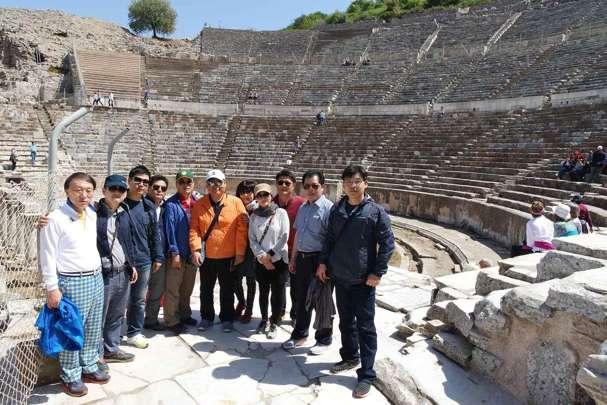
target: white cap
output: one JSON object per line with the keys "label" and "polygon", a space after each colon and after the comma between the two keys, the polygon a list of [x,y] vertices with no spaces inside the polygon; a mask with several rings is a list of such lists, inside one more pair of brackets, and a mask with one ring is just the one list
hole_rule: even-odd
{"label": "white cap", "polygon": [[603,146],[599,145],[597,148],[597,150],[603,150]]}
{"label": "white cap", "polygon": [[553,212],[554,214],[555,215],[563,220],[568,220],[571,218],[570,215],[570,207],[564,204],[558,204],[553,208]]}
{"label": "white cap", "polygon": [[207,181],[211,179],[217,179],[223,181],[225,181],[225,176],[223,172],[221,170],[217,169],[213,169],[208,172],[205,180]]}

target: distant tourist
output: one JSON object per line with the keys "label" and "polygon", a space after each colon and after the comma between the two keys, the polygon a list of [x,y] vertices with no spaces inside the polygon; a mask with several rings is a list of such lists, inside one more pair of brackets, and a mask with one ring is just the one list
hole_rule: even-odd
{"label": "distant tourist", "polygon": [[564,160],[561,163],[557,177],[560,179],[562,179],[567,175],[574,170],[575,166],[575,159],[571,157],[569,157]]}
{"label": "distant tourist", "polygon": [[193,263],[200,268],[200,308],[201,320],[197,329],[203,331],[211,327],[215,319],[214,300],[214,289],[215,283],[219,278],[220,292],[220,311],[219,315],[224,332],[229,332],[233,331],[234,311],[234,292],[233,288],[234,276],[231,272],[244,261],[247,244],[247,212],[241,200],[226,193],[226,179],[224,174],[221,170],[215,169],[208,172],[206,178],[207,195],[196,202],[193,207],[189,233],[189,241]]}
{"label": "distant tourist", "polygon": [[[265,333],[268,339],[276,338],[278,326],[282,316],[281,312],[286,298],[286,281],[288,273],[288,248],[287,243],[289,236],[289,219],[286,211],[272,202],[272,190],[270,184],[262,183],[255,186],[255,197],[258,207],[250,214],[248,234],[250,248],[257,260],[255,273],[259,286],[259,305],[261,313],[261,321],[257,329],[257,333]],[[268,305],[271,301],[271,317],[268,317]]]}
{"label": "distant tourist", "polygon": [[317,126],[323,126],[326,120],[326,113],[322,110],[318,112],[316,116],[317,122]]}
{"label": "distant tourist", "polygon": [[[333,203],[324,196],[324,187],[325,179],[322,172],[315,170],[311,170],[304,173],[302,180],[303,188],[305,192],[306,202],[300,207],[294,224],[295,234],[293,250],[290,254],[289,271],[294,276],[292,286],[297,293],[295,322],[290,339],[283,343],[282,347],[287,350],[302,346],[307,338],[312,317],[312,309],[308,307],[307,302],[308,290],[316,274],[326,234],[327,219]],[[325,326],[318,329],[315,334],[316,344],[310,350],[310,354],[317,355],[321,354],[327,350],[332,341],[332,327]]]}
{"label": "distant tourist", "polygon": [[57,308],[63,297],[68,298],[78,307],[84,329],[84,345],[80,351],[64,351],[59,354],[60,375],[64,388],[68,395],[77,397],[86,395],[88,390],[83,382],[103,384],[111,378],[107,373],[99,370],[99,345],[101,337],[104,296],[104,283],[102,275],[100,254],[97,249],[97,214],[91,206],[96,185],[95,180],[87,173],[77,172],[69,176],[63,185],[67,196],[66,203],[49,214],[47,226],[40,230],[40,264],[43,282],[46,290],[46,305],[50,308]]}
{"label": "distant tourist", "polygon": [[32,166],[36,164],[37,150],[37,146],[34,141],[31,141],[30,148],[30,154],[31,162]]}
{"label": "distant tourist", "polygon": [[578,193],[571,196],[571,201],[577,205],[579,210],[579,218],[581,222],[586,224],[588,229],[588,233],[593,233],[593,223],[589,211],[587,207],[583,202],[583,195]]}
{"label": "distant tourist", "polygon": [[101,97],[99,93],[99,91],[98,91],[94,94],[93,99],[93,106],[98,105],[103,105]]}
{"label": "distant tourist", "polygon": [[108,106],[111,108],[115,107],[114,106],[114,96],[113,92],[110,92],[108,98]]}
{"label": "distant tourist", "polygon": [[15,170],[17,166],[17,162],[18,158],[17,157],[16,150],[14,149],[12,149],[9,158],[9,160],[11,164],[10,170],[14,171]]}
{"label": "distant tourist", "polygon": [[588,229],[587,225],[580,220],[579,215],[580,210],[578,205],[572,202],[570,202],[566,204],[570,209],[571,221],[575,224],[578,234],[587,233],[588,233]]}
{"label": "distant tourist", "polygon": [[561,237],[574,236],[578,234],[578,231],[576,225],[572,220],[570,213],[570,207],[564,204],[557,204],[553,209],[553,213],[555,217],[554,230],[554,237]]}
{"label": "distant tourist", "polygon": [[[246,324],[251,321],[254,302],[256,291],[256,278],[255,274],[256,260],[248,244],[246,251],[244,261],[236,269],[234,273],[235,277],[234,293],[238,301],[235,312],[235,316],[240,316],[240,322]],[[257,183],[252,180],[244,180],[238,184],[236,191],[236,196],[241,199],[249,215],[257,208],[257,202],[254,197],[254,189]],[[246,298],[242,284],[243,277],[245,278],[247,287]]]}
{"label": "distant tourist", "polygon": [[196,326],[197,321],[192,317],[190,301],[194,286],[198,267],[193,263],[189,243],[189,226],[193,208],[196,201],[192,193],[194,186],[194,177],[191,170],[184,169],[177,172],[176,177],[176,184],[177,192],[166,201],[163,220],[167,249],[167,256],[166,284],[164,306],[164,318],[166,326],[175,334],[186,332],[186,326]]}
{"label": "distant tourist", "polygon": [[603,146],[597,146],[596,151],[592,152],[592,156],[590,160],[590,174],[589,183],[599,183],[599,175],[601,174],[605,164],[606,155],[603,151]]}
{"label": "distant tourist", "polygon": [[[296,180],[295,174],[291,170],[284,169],[277,173],[275,177],[275,181],[277,193],[273,200],[279,207],[286,210],[289,218],[289,227],[288,249],[290,253],[293,248],[295,232],[293,227],[298,211],[305,200],[302,196],[300,196],[295,192]],[[296,291],[296,287],[293,273],[289,275],[290,294],[291,302],[290,314],[291,324],[295,323],[297,300],[299,295]],[[283,317],[286,311],[286,299],[281,312]]]}
{"label": "distant tourist", "polygon": [[375,289],[387,271],[388,263],[394,249],[394,238],[389,217],[384,209],[366,194],[367,184],[367,172],[362,166],[350,165],[344,169],[342,174],[345,196],[332,207],[327,224],[327,233],[316,276],[324,283],[330,278],[335,284],[336,300],[339,318],[342,345],[340,352],[342,360],[331,367],[331,373],[339,373],[361,366],[357,371],[358,381],[352,395],[357,398],[365,397],[369,393],[372,382],[377,378],[373,367],[377,348],[377,335],[374,322],[375,312]]}

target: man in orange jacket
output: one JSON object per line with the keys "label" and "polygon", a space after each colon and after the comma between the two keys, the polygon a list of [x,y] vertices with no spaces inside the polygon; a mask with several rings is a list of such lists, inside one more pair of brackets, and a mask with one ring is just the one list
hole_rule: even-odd
{"label": "man in orange jacket", "polygon": [[203,331],[210,327],[213,323],[215,315],[213,301],[213,291],[217,279],[219,279],[220,291],[220,312],[219,316],[224,331],[229,332],[233,331],[234,309],[233,277],[231,272],[235,266],[243,262],[247,245],[248,229],[248,219],[247,212],[242,202],[239,198],[226,194],[226,185],[225,176],[221,170],[214,169],[208,172],[206,179],[206,185],[207,195],[197,201],[192,208],[189,236],[189,240],[193,263],[200,267],[200,296],[201,306],[200,310],[201,318],[198,329]]}

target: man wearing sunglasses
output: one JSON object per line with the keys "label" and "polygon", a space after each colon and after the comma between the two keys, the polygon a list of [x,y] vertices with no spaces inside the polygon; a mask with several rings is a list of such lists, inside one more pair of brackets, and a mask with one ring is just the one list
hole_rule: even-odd
{"label": "man wearing sunglasses", "polygon": [[193,195],[194,179],[192,172],[186,169],[177,171],[176,178],[176,184],[177,192],[166,201],[163,219],[164,232],[167,243],[167,261],[166,286],[164,306],[164,318],[166,326],[175,334],[186,332],[186,325],[195,326],[197,321],[191,317],[192,313],[190,305],[190,299],[195,282],[197,266],[193,265],[189,243],[189,227],[192,209],[196,200]]}
{"label": "man wearing sunglasses", "polygon": [[[277,193],[273,200],[279,207],[286,210],[289,218],[290,228],[288,242],[288,251],[292,252],[295,233],[293,227],[297,213],[300,207],[306,200],[295,193],[295,189],[296,179],[294,173],[289,170],[283,169],[275,177]],[[295,290],[295,282],[293,273],[289,273],[289,279],[291,303],[290,316],[292,325],[295,325],[297,294]],[[286,299],[285,302],[285,308],[281,309],[283,317],[286,309]]]}
{"label": "man wearing sunglasses", "polygon": [[196,266],[200,266],[200,281],[201,319],[198,330],[207,330],[213,323],[215,315],[213,301],[213,289],[218,278],[220,286],[220,318],[224,332],[232,332],[235,314],[234,307],[234,292],[233,283],[235,278],[232,272],[235,266],[241,264],[244,260],[248,237],[248,216],[244,204],[239,198],[226,194],[226,181],[224,173],[220,170],[215,169],[208,172],[206,178],[206,185],[207,195],[195,202],[192,212],[189,235],[189,241],[193,262]]}
{"label": "man wearing sunglasses", "polygon": [[[157,272],[152,272],[150,276],[148,288],[148,295],[145,307],[144,328],[159,331],[164,330],[165,326],[158,321],[158,317],[162,295],[165,293],[166,261]],[[168,186],[168,180],[165,176],[159,175],[155,175],[150,178],[149,188],[145,198],[153,203],[155,207],[156,217],[159,225],[162,247],[166,257],[166,238],[164,234],[163,219],[163,215],[165,208],[165,199]]]}
{"label": "man wearing sunglasses", "polygon": [[127,343],[141,349],[147,348],[149,344],[141,332],[143,328],[145,313],[145,297],[151,272],[156,272],[161,268],[164,258],[160,231],[157,218],[155,205],[144,197],[148,190],[150,178],[150,172],[144,165],[135,166],[129,173],[128,182],[129,189],[125,202],[129,208],[132,222],[133,256],[133,265],[137,271],[138,278],[131,288],[127,312]]}

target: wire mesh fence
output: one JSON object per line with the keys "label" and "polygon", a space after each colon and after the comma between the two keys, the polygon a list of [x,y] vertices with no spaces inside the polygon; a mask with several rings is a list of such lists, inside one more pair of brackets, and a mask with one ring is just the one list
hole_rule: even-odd
{"label": "wire mesh fence", "polygon": [[41,213],[45,211],[48,179],[44,176],[25,183],[10,184],[0,187],[0,404],[26,403],[36,383],[41,356],[37,344],[39,333],[34,325],[38,313],[44,302],[44,292],[41,286],[41,279],[37,261],[37,236],[36,223]]}

